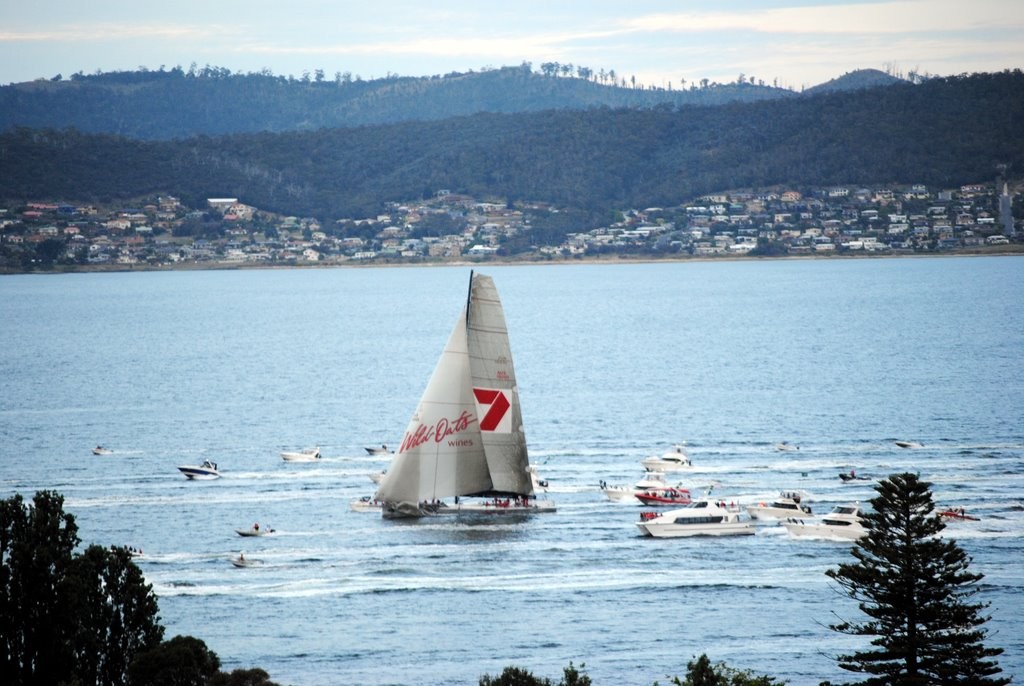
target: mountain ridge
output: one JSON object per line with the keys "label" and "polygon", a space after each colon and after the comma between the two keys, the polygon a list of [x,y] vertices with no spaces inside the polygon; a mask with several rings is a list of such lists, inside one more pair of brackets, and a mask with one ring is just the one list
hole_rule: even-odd
{"label": "mountain ridge", "polygon": [[[740,76],[735,83],[722,84],[703,81],[681,90],[625,86],[625,82],[557,75],[552,68],[540,74],[525,65],[428,77],[389,77],[368,82],[338,73],[332,81],[317,73],[316,79],[296,79],[268,74],[234,74],[212,66],[186,72],[180,68],[72,76],[0,86],[0,131],[23,125],[32,128],[72,128],[91,133],[110,133],[145,140],[165,140],[239,133],[300,131],[444,119],[483,112],[508,113],[588,109],[601,107],[646,109],[662,106],[707,105],[799,98],[801,94]],[[875,70],[858,70],[819,86],[838,91],[906,82]]]}

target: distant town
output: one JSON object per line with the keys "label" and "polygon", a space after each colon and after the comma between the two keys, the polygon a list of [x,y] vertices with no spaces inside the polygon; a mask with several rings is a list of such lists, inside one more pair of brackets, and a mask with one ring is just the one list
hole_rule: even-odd
{"label": "distant town", "polygon": [[1012,213],[1024,214],[1023,196],[1011,194],[1007,183],[1002,182],[954,188],[832,186],[807,191],[733,192],[708,195],[677,207],[622,210],[614,223],[587,230],[558,232],[559,244],[530,244],[536,218],[566,211],[546,204],[488,202],[441,190],[428,200],[388,204],[385,212],[369,219],[340,219],[327,224],[312,218],[276,215],[231,198],[207,198],[204,207],[189,207],[168,194],[131,206],[101,206],[38,201],[0,210],[0,269],[6,273],[45,270],[312,265],[426,263],[459,260],[566,260],[603,257],[650,259],[691,257],[928,254],[963,252],[1019,252],[1024,241],[1024,223]]}

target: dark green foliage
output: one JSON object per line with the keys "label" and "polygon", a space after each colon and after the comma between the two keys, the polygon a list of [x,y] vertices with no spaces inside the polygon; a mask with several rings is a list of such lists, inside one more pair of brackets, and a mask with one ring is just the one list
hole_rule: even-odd
{"label": "dark green foliage", "polygon": [[687,677],[683,680],[673,676],[670,683],[676,686],[784,686],[785,682],[777,682],[767,675],[756,676],[747,670],[740,670],[730,667],[723,663],[712,664],[706,653],[687,663]]}
{"label": "dark green foliage", "polygon": [[220,664],[218,656],[206,646],[202,640],[189,636],[175,636],[175,637],[139,654],[132,663],[129,670],[131,686],[207,686],[218,672]]}
{"label": "dark green foliage", "polygon": [[827,573],[868,618],[861,622],[841,622],[832,626],[834,630],[853,635],[873,637],[869,648],[838,657],[841,668],[870,676],[861,683],[871,686],[914,685],[1003,685],[1010,681],[996,676],[1002,672],[993,658],[1002,653],[1002,649],[984,647],[986,617],[980,613],[989,605],[971,601],[983,576],[969,571],[970,559],[954,540],[938,536],[945,526],[934,510],[929,483],[908,472],[891,476],[876,485],[877,496],[870,501],[874,511],[863,516],[870,533],[851,550],[855,560]]}
{"label": "dark green foliage", "polygon": [[625,109],[554,110],[517,114],[482,113],[442,120],[274,134],[256,133],[194,138],[175,142],[143,142],[104,134],[13,129],[0,134],[0,202],[18,203],[48,198],[87,203],[169,192],[193,207],[202,207],[207,197],[231,197],[272,212],[320,219],[324,225],[339,219],[377,216],[389,201],[404,202],[445,189],[479,198],[524,199],[592,213],[637,208],[673,206],[701,194],[737,188],[824,186],[836,184],[921,183],[940,188],[992,180],[999,164],[1024,170],[1024,72],[1014,70],[809,97],[724,105]]}
{"label": "dark green foliage", "polygon": [[519,667],[513,666],[506,667],[498,677],[493,677],[485,674],[479,681],[479,686],[589,686],[593,683],[586,674],[580,671],[586,665],[582,663],[579,670],[570,662],[568,666],[563,669],[563,678],[555,685],[549,679],[537,677],[527,670]]}
{"label": "dark green foliage", "polygon": [[473,73],[454,73],[439,77],[389,77],[370,81],[348,80],[313,82],[268,74],[232,74],[226,69],[206,67],[201,70],[139,71],[75,76],[69,81],[37,81],[0,87],[0,130],[15,126],[66,128],[153,140],[236,133],[277,132],[445,119],[483,112],[515,113],[559,109],[584,109],[600,106],[611,107],[648,108],[663,104],[721,104],[727,102],[799,97],[793,91],[767,86],[728,84],[690,90],[643,89],[606,86],[579,78],[548,78],[518,66]]}
{"label": "dark green foliage", "polygon": [[251,669],[236,669],[229,673],[219,672],[209,681],[209,686],[277,686],[277,684],[269,680],[269,675],[264,670],[257,668]]}
{"label": "dark green foliage", "polygon": [[73,516],[63,512],[63,496],[46,490],[36,494],[32,506],[27,506],[19,494],[0,502],[0,682],[7,684],[127,684],[128,664],[138,652],[158,644],[162,637],[155,596],[126,551],[91,546],[82,554],[73,553],[79,540]]}

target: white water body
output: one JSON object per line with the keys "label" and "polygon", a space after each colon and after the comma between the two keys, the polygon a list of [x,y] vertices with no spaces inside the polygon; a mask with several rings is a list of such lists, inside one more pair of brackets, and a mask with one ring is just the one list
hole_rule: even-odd
{"label": "white water body", "polygon": [[[945,533],[963,545],[984,577],[979,598],[990,603],[989,644],[1006,650],[998,660],[1007,675],[1024,676],[1024,304],[1024,261],[1019,257],[478,267],[493,277],[505,307],[531,456],[559,509],[553,514],[495,519],[467,517],[398,522],[349,510],[349,502],[375,490],[367,475],[388,467],[387,456],[367,456],[364,446],[397,445],[465,298],[469,267],[0,276],[0,494],[59,490],[84,542],[141,547],[140,566],[157,594],[166,633],[198,636],[231,668],[260,666],[284,684],[472,684],[513,664],[556,680],[569,661],[584,664],[596,684],[648,684],[685,673],[685,663],[699,653],[800,685],[845,678],[832,656],[861,645],[827,625],[859,614],[823,573],[849,558],[849,542],[791,539],[781,526],[759,523],[756,536],[659,540],[641,538],[635,524],[643,507],[606,501],[597,484],[634,483],[642,474],[641,460],[684,441],[695,468],[668,478],[746,506],[794,488],[810,493],[815,514],[872,497],[874,480],[899,471],[921,472],[940,505],[963,506],[981,521],[951,523]],[[222,479],[188,482],[176,468],[205,459],[219,462]],[[316,463],[286,463],[279,452],[317,445],[325,457]],[[258,522],[275,533],[246,539],[233,531]],[[836,475],[852,468],[873,480],[844,485]],[[229,563],[241,551],[262,564],[240,570]],[[90,454],[97,443],[114,449],[109,457]],[[895,440],[917,440],[920,449],[900,449]],[[776,451],[782,439],[800,450]]]}

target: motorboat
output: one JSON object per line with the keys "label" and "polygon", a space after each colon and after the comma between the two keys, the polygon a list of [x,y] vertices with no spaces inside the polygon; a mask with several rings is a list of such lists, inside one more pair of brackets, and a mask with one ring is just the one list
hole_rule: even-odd
{"label": "motorboat", "polygon": [[895,445],[901,448],[908,449],[918,449],[924,446],[920,443],[915,441],[901,440],[894,441]]}
{"label": "motorboat", "polygon": [[527,468],[530,474],[534,492],[543,491],[547,491],[549,487],[549,483],[548,480],[540,478],[538,474],[535,466],[531,464]]}
{"label": "motorboat", "polygon": [[317,447],[294,452],[281,452],[280,455],[284,461],[293,462],[310,462],[318,460],[321,458],[321,452],[318,446]]}
{"label": "motorboat", "polygon": [[364,496],[356,500],[350,501],[350,510],[357,512],[380,512],[382,508],[383,503],[372,496]]}
{"label": "motorboat", "polygon": [[260,560],[245,558],[244,553],[240,552],[238,557],[231,559],[231,562],[235,567],[244,568],[252,567],[261,564]]}
{"label": "motorboat", "polygon": [[811,508],[802,502],[803,498],[802,494],[794,491],[784,491],[769,503],[761,502],[755,505],[750,505],[746,509],[751,518],[757,520],[782,520],[792,517],[800,517],[812,514]]}
{"label": "motorboat", "polygon": [[637,502],[636,494],[652,490],[663,490],[671,487],[666,481],[663,473],[654,471],[648,471],[632,486],[611,486],[603,481],[599,482],[601,489],[610,502],[627,502],[632,503]]}
{"label": "motorboat", "polygon": [[689,490],[676,487],[670,487],[666,489],[653,489],[636,493],[635,498],[645,505],[652,506],[688,505],[693,502]]}
{"label": "motorboat", "polygon": [[556,505],[550,500],[540,500],[533,496],[519,496],[517,497],[497,497],[484,500],[458,501],[453,504],[445,506],[448,512],[475,514],[518,514],[551,513],[556,512]]}
{"label": "motorboat", "polygon": [[846,483],[858,481],[865,481],[870,480],[870,477],[861,475],[857,475],[855,470],[852,469],[848,472],[842,472],[838,475],[841,480]]}
{"label": "motorboat", "polygon": [[939,511],[938,515],[944,520],[980,521],[979,517],[974,516],[967,514],[964,508],[961,507],[957,508],[949,508]]}
{"label": "motorboat", "polygon": [[660,455],[647,458],[641,461],[645,469],[664,472],[684,470],[692,468],[692,464],[684,449],[683,445],[677,444],[670,450]]}
{"label": "motorboat", "polygon": [[856,503],[836,506],[832,511],[818,520],[803,519],[792,517],[782,523],[791,536],[813,538],[838,538],[855,540],[867,535],[868,531],[863,525],[860,505]]}
{"label": "motorboat", "polygon": [[372,473],[368,475],[372,482],[379,485],[383,479],[386,474],[386,469],[381,471]]}
{"label": "motorboat", "polygon": [[220,477],[217,464],[209,460],[204,460],[200,466],[190,465],[179,466],[178,468],[189,480],[207,480],[216,479]]}
{"label": "motorboat", "polygon": [[96,447],[92,449],[92,454],[98,456],[109,455],[113,454],[113,451],[98,444]]}
{"label": "motorboat", "polygon": [[366,452],[370,455],[387,455],[391,453],[385,443],[378,447],[365,447]]}
{"label": "motorboat", "polygon": [[787,441],[782,441],[776,445],[776,450],[784,452],[797,451],[799,450],[799,446],[795,446]]}
{"label": "motorboat", "polygon": [[247,529],[235,529],[236,533],[240,536],[247,537],[255,537],[267,535],[275,532],[274,528],[266,527],[261,527],[257,522],[253,526]]}
{"label": "motorboat", "polygon": [[754,528],[749,520],[742,519],[738,508],[729,507],[722,501],[714,500],[706,496],[693,501],[690,505],[662,513],[642,511],[640,521],[636,524],[643,535],[661,538],[704,536],[750,535],[755,533]]}

